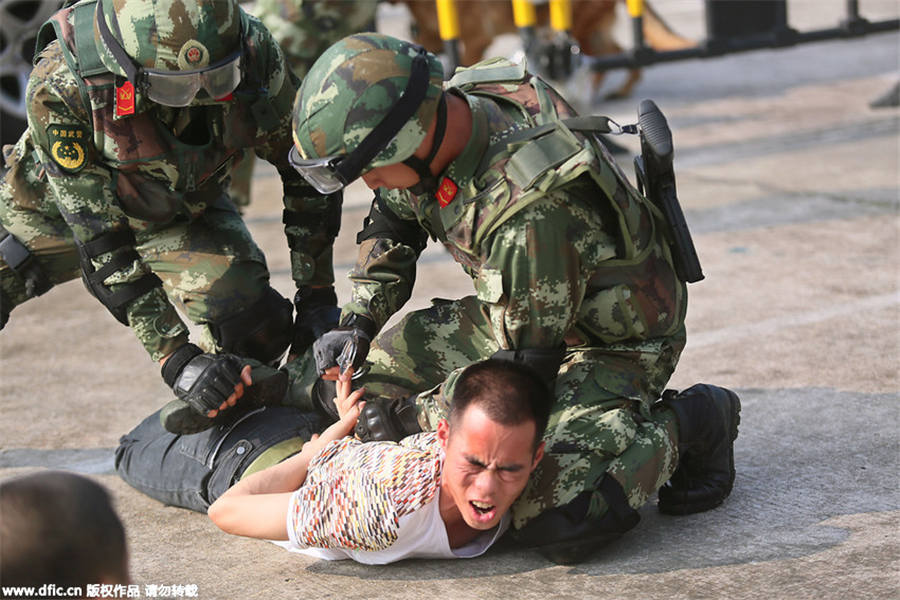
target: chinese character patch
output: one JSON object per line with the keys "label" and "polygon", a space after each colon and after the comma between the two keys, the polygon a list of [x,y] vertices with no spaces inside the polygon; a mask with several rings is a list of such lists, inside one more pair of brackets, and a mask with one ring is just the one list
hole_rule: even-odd
{"label": "chinese character patch", "polygon": [[76,173],[84,167],[87,161],[87,142],[89,137],[87,128],[77,125],[54,125],[49,126],[47,131],[49,140],[51,160],[65,172],[71,174]]}

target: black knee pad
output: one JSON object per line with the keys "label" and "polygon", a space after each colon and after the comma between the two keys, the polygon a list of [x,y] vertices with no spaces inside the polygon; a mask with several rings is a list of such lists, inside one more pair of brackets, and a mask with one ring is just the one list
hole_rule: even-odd
{"label": "black knee pad", "polygon": [[[140,257],[135,249],[135,239],[132,230],[118,230],[105,233],[88,242],[76,242],[82,270],[82,281],[89,292],[101,302],[120,323],[128,325],[127,310],[131,303],[141,296],[162,285],[161,279],[155,273],[147,273],[137,280],[118,286],[115,291],[103,283],[105,279],[117,271],[127,268]],[[111,259],[100,269],[95,269],[91,259],[106,253],[114,253]]]}
{"label": "black knee pad", "polygon": [[215,339],[225,352],[255,359],[268,364],[278,361],[290,344],[293,324],[293,304],[269,286],[259,300],[243,311],[215,323],[208,323]]}

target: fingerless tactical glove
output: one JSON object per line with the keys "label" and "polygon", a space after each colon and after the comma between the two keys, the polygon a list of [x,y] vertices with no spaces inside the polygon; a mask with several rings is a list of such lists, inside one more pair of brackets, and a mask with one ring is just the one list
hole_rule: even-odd
{"label": "fingerless tactical glove", "polygon": [[376,326],[372,320],[362,315],[351,315],[338,327],[329,331],[317,339],[313,345],[314,356],[318,373],[322,374],[329,368],[337,365],[343,373],[349,366],[357,369],[364,363],[370,347],[371,341],[375,334]]}
{"label": "fingerless tactical glove", "polygon": [[241,381],[240,374],[243,366],[237,356],[229,354],[206,354],[197,346],[189,343],[182,346],[171,355],[162,368],[162,377],[178,398],[186,402],[198,413],[204,416],[211,410],[217,410],[234,392],[235,385]]}

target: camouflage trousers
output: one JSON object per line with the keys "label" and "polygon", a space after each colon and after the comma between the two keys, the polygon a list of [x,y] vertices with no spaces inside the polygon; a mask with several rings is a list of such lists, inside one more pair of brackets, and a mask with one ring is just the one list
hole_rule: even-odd
{"label": "camouflage trousers", "polygon": [[[269,286],[269,275],[263,253],[255,243],[237,211],[226,196],[192,220],[180,220],[138,234],[136,249],[143,263],[161,278],[166,296],[194,322],[202,326],[200,344],[211,350],[216,347],[211,333],[205,324],[214,323],[244,310],[258,300]],[[80,277],[79,257],[73,235],[53,203],[48,200],[44,206],[23,208],[12,202],[0,202],[0,223],[32,253],[32,258],[52,286]],[[168,316],[158,319],[155,327],[135,329],[135,333],[151,354],[167,345],[166,338],[184,337],[176,346],[187,341],[187,330],[170,307]],[[0,288],[6,313],[36,295],[21,275],[11,269],[0,257]]]}
{"label": "camouflage trousers", "polygon": [[[515,528],[519,528],[545,510],[566,504],[610,474],[621,486],[631,507],[637,509],[671,476],[677,465],[677,425],[671,411],[653,408],[677,362],[685,340],[683,332],[671,338],[610,346],[570,346],[555,383],[555,400],[545,437],[545,455],[522,495],[512,507]],[[421,427],[430,431],[446,415],[456,379],[465,366],[489,357],[499,349],[492,332],[487,305],[473,296],[454,301],[436,299],[432,307],[410,313],[395,326],[377,335],[368,356],[369,370],[359,381],[373,395],[406,398],[416,393]],[[312,359],[308,354],[291,365],[293,403],[308,410],[309,391],[316,378]],[[600,493],[592,495],[590,514],[599,519],[608,509]]]}

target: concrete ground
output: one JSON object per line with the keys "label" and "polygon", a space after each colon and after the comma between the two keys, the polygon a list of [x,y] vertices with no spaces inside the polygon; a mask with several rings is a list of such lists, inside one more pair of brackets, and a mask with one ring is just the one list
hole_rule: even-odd
{"label": "concrete ground", "polygon": [[[504,547],[472,561],[411,561],[384,567],[321,562],[290,554],[271,544],[225,536],[203,515],[161,505],[129,488],[112,471],[111,451],[120,436],[169,398],[157,370],[128,330],[117,324],[75,281],[17,309],[0,339],[0,479],[52,466],[87,473],[111,489],[128,533],[133,580],[143,585],[197,585],[200,598],[551,598],[900,598],[900,515],[898,429],[900,378],[900,297],[898,193],[900,186],[900,108],[869,108],[869,101],[892,87],[900,76],[900,36],[892,33],[647,68],[634,98],[593,107],[623,123],[633,121],[638,99],[654,98],[667,115],[675,137],[679,191],[707,279],[690,287],[689,341],[671,385],[676,388],[703,380],[737,389],[745,406],[736,450],[737,478],[732,496],[717,510],[682,518],[661,516],[652,502],[642,509],[642,523],[624,538],[577,567],[554,566],[534,553]],[[278,182],[272,170],[260,166],[247,219],[269,262],[276,288],[291,294],[286,245],[281,231]],[[423,306],[432,298],[469,294],[472,285],[440,247],[430,247],[420,262],[420,274],[411,308]],[[355,258],[353,239],[371,200],[365,189],[354,185],[346,196],[343,227],[336,254],[339,298],[347,298],[345,274]],[[844,2],[789,1],[790,22],[799,29],[823,28],[838,22]],[[659,0],[653,4],[683,34],[702,37],[700,1]],[[896,0],[862,0],[861,14],[874,19],[898,16]],[[586,89],[583,76],[570,85],[570,95],[580,101]],[[636,150],[634,138],[621,141]]]}

